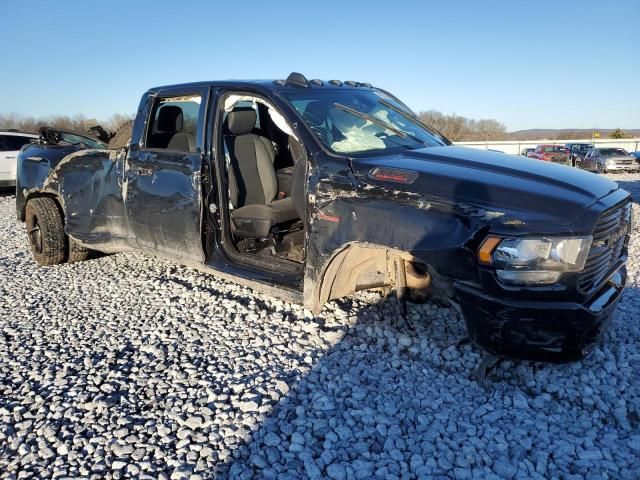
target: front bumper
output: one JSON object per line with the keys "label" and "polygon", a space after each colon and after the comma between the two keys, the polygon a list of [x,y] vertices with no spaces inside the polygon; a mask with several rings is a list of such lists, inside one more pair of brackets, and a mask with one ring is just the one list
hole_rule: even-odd
{"label": "front bumper", "polygon": [[552,362],[560,363],[580,360],[589,354],[610,323],[617,303],[621,298],[626,282],[626,270],[623,265],[598,291],[593,297],[584,304],[568,302],[526,301],[503,300],[486,294],[478,288],[458,282],[455,286],[458,301],[463,311],[469,337],[473,342],[494,355],[516,359]]}

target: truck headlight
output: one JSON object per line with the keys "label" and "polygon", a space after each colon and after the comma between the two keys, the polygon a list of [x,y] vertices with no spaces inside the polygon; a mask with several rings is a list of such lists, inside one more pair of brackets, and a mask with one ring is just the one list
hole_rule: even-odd
{"label": "truck headlight", "polygon": [[502,283],[513,285],[542,285],[556,283],[563,272],[570,272],[581,271],[584,267],[592,241],[592,236],[575,237],[503,238],[490,236],[483,243],[479,251],[479,259],[482,264],[495,266],[497,276]]}

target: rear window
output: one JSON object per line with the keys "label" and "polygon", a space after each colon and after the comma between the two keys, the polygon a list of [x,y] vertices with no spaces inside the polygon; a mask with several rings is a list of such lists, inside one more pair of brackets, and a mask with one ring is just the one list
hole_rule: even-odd
{"label": "rear window", "polygon": [[183,96],[158,98],[151,115],[152,120],[151,127],[148,132],[146,146],[151,149],[163,149],[190,152],[196,152],[197,129],[201,110],[201,97],[197,95],[187,95]]}
{"label": "rear window", "polygon": [[31,139],[32,138],[20,135],[1,135],[2,141],[0,145],[4,144],[4,150],[9,151],[17,151],[21,149],[23,145],[30,143]]}

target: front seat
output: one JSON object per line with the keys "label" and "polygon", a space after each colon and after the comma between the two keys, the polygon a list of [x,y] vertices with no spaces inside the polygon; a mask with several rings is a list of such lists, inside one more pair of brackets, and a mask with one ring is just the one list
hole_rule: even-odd
{"label": "front seat", "polygon": [[188,152],[193,152],[195,149],[195,138],[184,131],[184,117],[182,109],[178,106],[172,105],[163,105],[158,112],[157,126],[158,133],[154,135],[154,145],[157,148],[165,148],[169,150],[174,150]]}
{"label": "front seat", "polygon": [[248,238],[267,238],[275,225],[299,219],[291,197],[277,200],[278,184],[273,162],[275,155],[272,144],[266,139],[252,133],[256,122],[256,113],[253,108],[239,107],[230,112],[227,117],[227,133],[226,144],[229,152],[230,166],[229,176],[230,192],[230,201],[234,208],[231,213],[232,231],[237,237]]}

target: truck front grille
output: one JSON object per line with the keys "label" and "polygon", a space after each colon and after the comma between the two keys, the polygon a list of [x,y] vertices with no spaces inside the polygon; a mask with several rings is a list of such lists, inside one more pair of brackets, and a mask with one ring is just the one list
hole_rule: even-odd
{"label": "truck front grille", "polygon": [[587,292],[599,287],[609,276],[613,267],[623,254],[630,230],[632,204],[631,199],[627,199],[606,211],[600,217],[593,233],[593,242],[583,271],[578,280],[578,289],[583,292]]}

